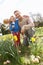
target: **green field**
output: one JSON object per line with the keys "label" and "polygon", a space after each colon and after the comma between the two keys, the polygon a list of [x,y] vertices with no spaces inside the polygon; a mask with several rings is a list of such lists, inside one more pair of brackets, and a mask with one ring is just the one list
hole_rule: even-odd
{"label": "green field", "polygon": [[3,36],[1,37],[0,35],[0,65],[43,65],[43,27],[38,27],[40,28],[35,28],[35,33],[34,38],[35,36],[35,42],[29,42],[30,45],[28,46],[24,46],[22,43],[21,46],[16,48],[15,46],[14,48],[14,44],[12,35]]}

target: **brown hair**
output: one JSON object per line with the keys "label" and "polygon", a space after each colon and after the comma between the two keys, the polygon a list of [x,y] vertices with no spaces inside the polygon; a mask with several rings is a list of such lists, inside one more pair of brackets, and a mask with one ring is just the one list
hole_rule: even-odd
{"label": "brown hair", "polygon": [[15,10],[14,13],[15,14],[17,12],[21,13],[20,12],[19,10]]}
{"label": "brown hair", "polygon": [[13,17],[15,16],[10,16]]}
{"label": "brown hair", "polygon": [[11,17],[13,17],[14,21],[17,19],[13,16],[10,16],[9,23],[11,22]]}

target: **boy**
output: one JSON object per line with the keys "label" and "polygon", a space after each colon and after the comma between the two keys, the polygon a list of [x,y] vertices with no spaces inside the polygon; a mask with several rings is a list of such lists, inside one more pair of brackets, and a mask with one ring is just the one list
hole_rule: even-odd
{"label": "boy", "polygon": [[8,22],[10,21],[8,19],[4,19],[2,26],[1,24],[1,29],[2,35],[10,34],[11,32],[10,33]]}

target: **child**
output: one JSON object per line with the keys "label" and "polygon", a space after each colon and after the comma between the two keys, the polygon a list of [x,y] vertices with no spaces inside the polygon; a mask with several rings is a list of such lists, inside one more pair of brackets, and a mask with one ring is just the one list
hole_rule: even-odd
{"label": "child", "polygon": [[10,33],[8,22],[10,21],[8,19],[4,19],[2,26],[1,24],[1,29],[2,35],[10,34],[11,32]]}
{"label": "child", "polygon": [[[13,35],[14,37],[15,35],[16,41],[15,42],[15,46],[21,45],[20,44],[20,27],[18,23],[18,19],[15,19],[14,16],[11,16],[10,19],[10,29]],[[16,38],[16,37],[17,37],[18,38]]]}

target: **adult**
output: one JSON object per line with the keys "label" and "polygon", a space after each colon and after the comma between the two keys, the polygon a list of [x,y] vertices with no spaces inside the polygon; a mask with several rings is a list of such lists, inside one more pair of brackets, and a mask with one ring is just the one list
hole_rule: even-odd
{"label": "adult", "polygon": [[34,26],[33,20],[29,17],[30,16],[24,15],[22,16],[20,11],[16,10],[15,12],[14,10],[14,14],[17,19],[19,19],[19,25],[21,28],[21,33],[24,33],[25,34],[25,38],[24,41],[26,44],[27,46],[28,44],[28,40],[33,36],[34,32],[33,28]]}

